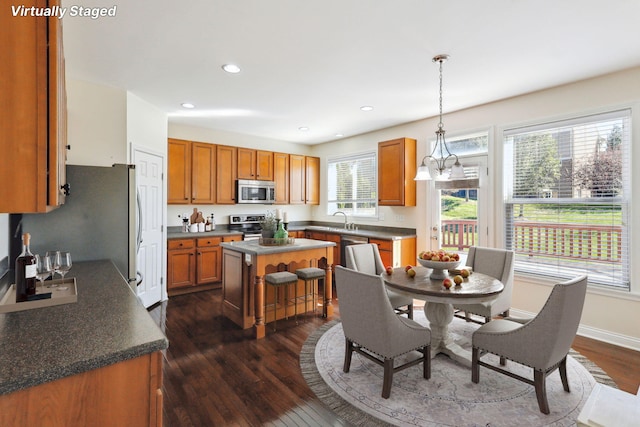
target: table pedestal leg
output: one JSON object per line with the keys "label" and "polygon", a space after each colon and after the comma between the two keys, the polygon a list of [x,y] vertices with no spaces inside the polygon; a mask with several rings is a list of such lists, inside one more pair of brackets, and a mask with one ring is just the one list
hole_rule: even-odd
{"label": "table pedestal leg", "polygon": [[431,333],[431,348],[432,358],[441,353],[448,355],[453,360],[466,366],[471,367],[471,352],[464,349],[454,341],[454,337],[449,331],[448,326],[453,319],[453,306],[450,304],[427,302],[424,307],[425,314],[430,323]]}

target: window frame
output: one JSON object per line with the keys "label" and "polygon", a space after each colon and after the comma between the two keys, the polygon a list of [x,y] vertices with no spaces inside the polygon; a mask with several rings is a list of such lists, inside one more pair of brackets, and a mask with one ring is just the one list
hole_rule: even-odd
{"label": "window frame", "polygon": [[[350,217],[363,219],[377,219],[379,210],[378,199],[378,174],[377,161],[378,154],[376,150],[362,152],[330,157],[327,158],[327,215],[332,215],[337,211],[343,211]],[[356,198],[339,200],[331,198],[332,189],[334,189],[332,179],[332,166],[339,163],[354,162],[360,160],[370,160],[372,167],[373,182],[372,186],[375,190],[371,198]],[[336,207],[331,207],[340,203],[352,203],[356,205],[359,203],[369,203],[373,205],[373,213],[369,215],[364,215],[356,210],[355,214],[353,208],[348,209]]]}

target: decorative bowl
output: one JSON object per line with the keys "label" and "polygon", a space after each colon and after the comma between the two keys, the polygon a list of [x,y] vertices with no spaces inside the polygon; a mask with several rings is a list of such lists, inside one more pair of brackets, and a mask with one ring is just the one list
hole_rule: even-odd
{"label": "decorative bowl", "polygon": [[440,261],[424,260],[426,259],[417,258],[417,260],[421,266],[432,269],[433,270],[430,276],[431,279],[445,279],[448,275],[443,270],[454,269],[460,264],[460,261],[447,261],[449,262]]}

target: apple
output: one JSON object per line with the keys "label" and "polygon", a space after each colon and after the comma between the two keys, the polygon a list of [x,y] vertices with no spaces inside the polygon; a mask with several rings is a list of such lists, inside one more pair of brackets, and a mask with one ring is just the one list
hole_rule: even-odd
{"label": "apple", "polygon": [[391,275],[393,272],[393,267],[391,266],[387,266],[385,269],[386,273],[389,275]]}
{"label": "apple", "polygon": [[469,277],[470,273],[471,272],[467,269],[461,269],[460,271],[460,275],[464,278],[465,278]]}
{"label": "apple", "polygon": [[457,261],[459,261],[459,254],[455,253],[451,255],[452,260]]}
{"label": "apple", "polygon": [[421,251],[418,255],[418,258],[423,259],[424,254],[426,253],[425,251]]}
{"label": "apple", "polygon": [[407,265],[405,268],[405,272],[408,272],[411,268],[412,270],[412,266],[411,265]]}
{"label": "apple", "polygon": [[449,278],[445,278],[442,283],[443,286],[447,289],[451,288],[452,285],[453,287],[453,281]]}
{"label": "apple", "polygon": [[440,256],[436,254],[434,255],[432,255],[431,260],[432,261],[440,261]]}
{"label": "apple", "polygon": [[412,268],[408,270],[406,271],[408,272],[406,272],[408,276],[412,278],[415,277],[416,273],[416,271]]}
{"label": "apple", "polygon": [[454,275],[453,281],[455,282],[456,286],[460,286],[464,279],[463,278],[461,275],[456,275],[455,277]]}
{"label": "apple", "polygon": [[451,258],[450,257],[450,256],[445,254],[445,255],[442,256],[441,260],[444,262],[449,262]]}

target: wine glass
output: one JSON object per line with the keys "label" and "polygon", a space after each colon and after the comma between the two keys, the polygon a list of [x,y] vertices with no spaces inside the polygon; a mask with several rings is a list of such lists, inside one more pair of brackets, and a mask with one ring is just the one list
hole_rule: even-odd
{"label": "wine glass", "polygon": [[37,254],[35,255],[36,261],[36,268],[37,266],[36,277],[40,284],[41,288],[44,287],[44,280],[48,278],[52,274],[52,270],[50,261],[49,257]]}
{"label": "wine glass", "polygon": [[[55,279],[55,273],[59,273],[59,269],[58,258],[59,251],[47,251],[46,254],[46,258],[49,259],[50,266],[52,277],[52,279]],[[52,283],[47,286],[50,287],[56,287],[59,285],[56,283]]]}
{"label": "wine glass", "polygon": [[56,261],[57,271],[61,276],[62,280],[64,280],[64,277],[71,268],[72,264],[70,252],[64,252],[58,251],[56,255]]}

